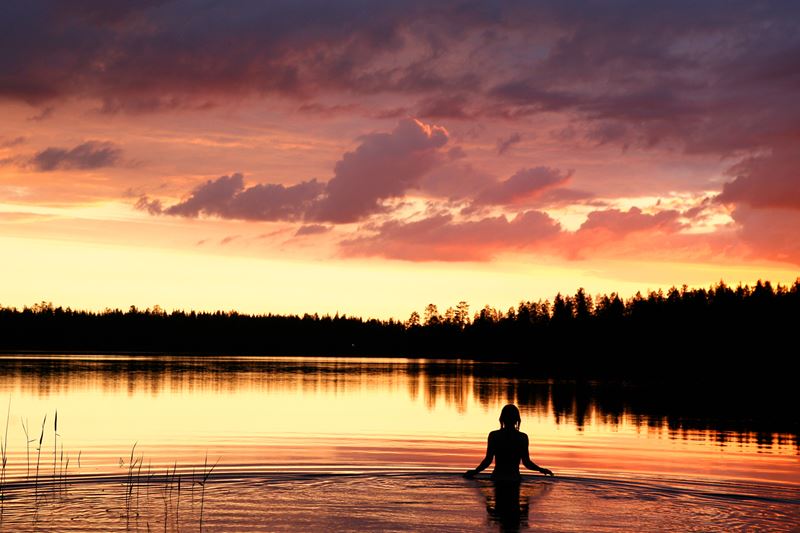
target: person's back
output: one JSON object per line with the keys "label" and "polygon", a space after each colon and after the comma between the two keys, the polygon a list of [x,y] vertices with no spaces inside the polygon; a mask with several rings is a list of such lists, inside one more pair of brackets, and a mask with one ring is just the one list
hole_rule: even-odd
{"label": "person's back", "polygon": [[498,430],[492,431],[489,436],[490,445],[494,453],[495,468],[492,474],[492,479],[517,479],[520,477],[519,466],[523,456],[527,455],[528,441],[527,435],[515,429],[506,427]]}
{"label": "person's back", "polygon": [[493,480],[502,481],[512,481],[521,479],[519,469],[520,461],[527,468],[552,476],[552,472],[533,463],[530,458],[528,448],[529,444],[528,435],[518,430],[521,422],[519,411],[514,405],[510,404],[503,408],[500,418],[501,429],[490,432],[488,439],[487,449],[485,458],[476,469],[469,471],[464,475],[469,477],[473,476],[490,465],[493,459],[495,463],[495,468],[491,476]]}

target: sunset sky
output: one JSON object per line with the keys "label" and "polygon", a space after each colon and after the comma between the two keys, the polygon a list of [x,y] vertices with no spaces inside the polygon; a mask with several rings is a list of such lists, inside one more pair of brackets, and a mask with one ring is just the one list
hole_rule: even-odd
{"label": "sunset sky", "polygon": [[501,308],[585,287],[589,293],[617,291],[624,295],[681,284],[751,283],[760,278],[790,283],[800,275],[800,5],[796,2],[615,2],[602,2],[344,1],[144,1],[136,4],[91,0],[9,1],[0,2],[0,305],[22,307],[43,300],[74,308],[153,307],[287,313],[319,312],[402,318],[432,302],[442,309],[467,299],[474,310],[488,304]]}

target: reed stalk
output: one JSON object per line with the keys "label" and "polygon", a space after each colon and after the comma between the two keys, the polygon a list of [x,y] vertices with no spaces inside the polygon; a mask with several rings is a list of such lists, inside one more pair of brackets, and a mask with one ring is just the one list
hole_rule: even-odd
{"label": "reed stalk", "polygon": [[56,409],[55,413],[54,424],[54,436],[53,459],[54,457],[53,466],[53,479],[56,480],[56,468],[57,446],[57,439],[59,435],[57,432],[58,415]]}
{"label": "reed stalk", "polygon": [[139,503],[139,497],[141,481],[141,471],[143,463],[143,456],[140,456],[140,459],[138,463],[137,472],[137,476],[136,505],[137,513],[138,515]]}
{"label": "reed stalk", "polygon": [[8,428],[10,417],[10,409],[11,399],[9,398],[7,417],[4,436],[0,445],[0,457],[2,461],[2,471],[0,474],[0,525],[2,524],[5,496],[5,482],[6,474],[7,456],[8,434]]}
{"label": "reed stalk", "polygon": [[63,472],[63,488],[65,494],[67,490],[67,480],[68,470],[70,459],[68,455],[67,457],[66,464],[65,464]]}
{"label": "reed stalk", "polygon": [[126,514],[129,519],[130,514],[132,497],[134,488],[133,485],[133,473],[136,468],[137,459],[135,459],[135,449],[138,442],[132,446],[128,467],[128,471],[126,479],[126,493],[125,497],[126,505]]}
{"label": "reed stalk", "polygon": [[43,419],[41,432],[37,450],[36,474],[35,475],[35,498],[38,503],[38,483],[39,479],[40,459],[43,440],[45,430],[46,418],[47,417],[46,413]]}
{"label": "reed stalk", "polygon": [[179,530],[179,511],[181,491],[181,477],[182,476],[178,475],[177,486],[177,491],[176,514],[176,530]]}
{"label": "reed stalk", "polygon": [[215,467],[218,465],[219,459],[217,461],[211,468],[206,471],[208,467],[208,458],[206,453],[204,461],[203,476],[202,480],[199,482],[201,486],[201,504],[199,526],[200,532],[202,533],[203,522],[204,504],[204,496],[206,483]]}
{"label": "reed stalk", "polygon": [[30,453],[29,446],[30,448],[30,443],[35,442],[35,439],[30,439],[27,420],[20,418],[22,426],[26,439],[26,480],[28,480],[30,476]]}
{"label": "reed stalk", "polygon": [[165,484],[163,489],[164,513],[164,532],[167,532],[168,519],[169,505],[168,499],[169,483],[170,471],[168,467],[167,467],[164,480]]}

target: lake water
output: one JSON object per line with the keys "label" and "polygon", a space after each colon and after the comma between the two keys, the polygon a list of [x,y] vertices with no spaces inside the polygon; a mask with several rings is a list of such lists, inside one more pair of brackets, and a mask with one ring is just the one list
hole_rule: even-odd
{"label": "lake water", "polygon": [[[1,356],[0,367],[0,430],[5,432],[6,406],[9,410],[7,433],[0,530],[261,530],[601,531],[618,529],[723,531],[744,530],[796,531],[800,524],[800,454],[794,405],[767,401],[752,391],[661,384],[601,383],[529,378],[518,365],[402,359],[236,358],[90,356]],[[495,486],[485,476],[467,481],[460,473],[477,465],[485,450],[487,432],[497,427],[500,408],[510,401],[519,405],[535,462],[556,472],[555,479],[529,472],[520,486]]]}

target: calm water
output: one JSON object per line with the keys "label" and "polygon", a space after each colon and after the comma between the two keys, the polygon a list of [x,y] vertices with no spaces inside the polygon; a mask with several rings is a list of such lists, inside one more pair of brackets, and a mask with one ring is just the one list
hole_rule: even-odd
{"label": "calm water", "polygon": [[[614,384],[526,379],[517,365],[392,359],[236,358],[2,356],[0,360],[0,405],[10,402],[1,530],[184,530],[202,527],[209,530],[364,530],[539,530],[573,531],[630,529],[693,530],[795,530],[800,524],[800,456],[797,417],[790,407],[745,389],[722,392],[651,384]],[[546,479],[532,472],[519,488],[495,487],[487,479],[465,480],[459,473],[478,464],[485,450],[486,434],[496,427],[500,408],[510,401],[520,406],[534,461],[555,471],[558,477]]]}

